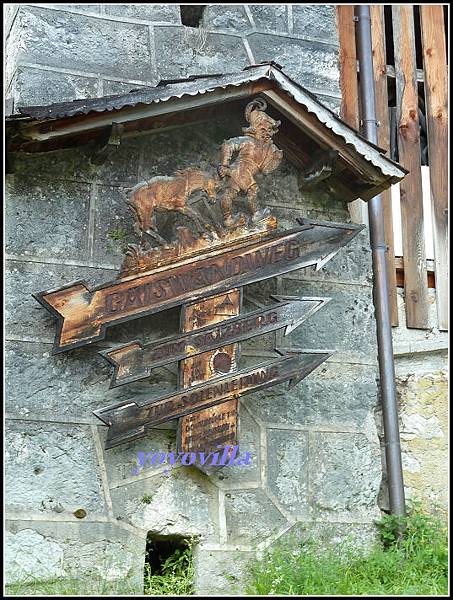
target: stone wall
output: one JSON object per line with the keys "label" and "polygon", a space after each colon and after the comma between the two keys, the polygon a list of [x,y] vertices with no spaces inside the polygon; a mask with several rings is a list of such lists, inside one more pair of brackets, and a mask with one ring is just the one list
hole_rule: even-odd
{"label": "stone wall", "polygon": [[[138,450],[164,450],[175,449],[175,430],[158,429],[136,443],[104,451],[105,429],[90,411],[135,394],[161,393],[175,384],[174,374],[162,368],[144,382],[108,390],[110,369],[96,353],[100,348],[139,337],[145,341],[168,335],[178,329],[177,310],[141,319],[108,330],[106,342],[54,356],[50,354],[56,323],[30,294],[83,278],[91,286],[115,278],[121,259],[121,245],[134,239],[124,201],[124,188],[157,173],[168,174],[197,160],[203,165],[215,160],[221,140],[232,136],[243,123],[230,118],[200,128],[189,126],[175,133],[163,133],[124,140],[118,148],[112,148],[104,165],[93,166],[82,149],[21,157],[7,183],[7,357],[8,479],[9,581],[14,581],[28,571],[41,578],[71,573],[76,570],[102,572],[106,551],[113,564],[110,577],[127,577],[139,586],[147,533],[197,535],[196,579],[198,592],[231,591],[231,574],[240,578],[240,570],[256,545],[262,547],[300,523],[326,537],[356,534],[362,542],[371,541],[381,475],[379,445],[373,415],[377,403],[375,338],[371,292],[369,248],[366,231],[319,272],[300,271],[264,285],[250,286],[252,295],[262,299],[272,292],[331,297],[331,302],[291,335],[290,343],[307,348],[337,350],[332,358],[289,393],[283,385],[246,397],[240,405],[240,445],[253,455],[253,465],[207,477],[192,467],[179,467],[167,475],[150,467],[137,476],[132,475]],[[297,215],[344,222],[349,219],[346,205],[331,206],[327,198],[310,198],[299,193],[296,171],[286,160],[275,175],[264,181],[260,198],[274,209],[283,226]],[[276,340],[259,340],[243,345],[243,360],[256,361],[270,350]],[[28,553],[25,572],[22,563],[24,546]],[[78,543],[83,545],[80,557],[74,554]],[[113,239],[120,228],[126,238]],[[117,565],[117,554],[128,558]]]}
{"label": "stone wall", "polygon": [[435,290],[430,290],[429,300],[430,306],[430,330],[414,330],[405,328],[404,299],[401,289],[398,297],[400,326],[394,329],[394,341],[395,363],[399,404],[400,426],[404,479],[407,499],[420,499],[428,509],[448,512],[448,463],[449,459],[448,448],[448,332],[438,330],[437,323]]}
{"label": "stone wall", "polygon": [[39,4],[6,5],[5,17],[7,37],[6,46],[7,57],[6,84],[7,97],[14,99],[15,106],[41,104],[122,93],[145,86],[155,86],[159,80],[185,77],[194,74],[221,73],[238,71],[251,64],[271,59],[280,64],[291,77],[320,96],[327,105],[337,110],[340,103],[339,74],[337,65],[338,47],[334,5],[311,6],[289,5],[208,5],[198,28],[182,26],[179,5],[132,4],[128,5],[90,4],[77,5]]}
{"label": "stone wall", "polygon": [[[329,304],[291,334],[290,343],[308,349],[333,349],[337,353],[289,393],[284,385],[243,398],[240,405],[240,445],[253,453],[253,465],[207,477],[192,467],[180,467],[167,474],[151,468],[132,476],[137,450],[170,450],[175,448],[175,429],[156,429],[139,442],[104,451],[105,429],[90,411],[122,399],[170,390],[176,381],[174,372],[161,368],[144,382],[109,390],[110,367],[96,354],[100,349],[137,338],[147,342],[177,331],[178,310],[148,317],[109,329],[105,342],[52,357],[51,350],[56,323],[30,294],[83,278],[91,286],[113,279],[119,270],[124,242],[134,240],[124,190],[144,179],[198,162],[202,167],[216,161],[219,143],[238,132],[243,123],[230,117],[200,128],[189,126],[175,132],[138,136],[109,149],[105,164],[93,165],[83,148],[20,157],[7,181],[7,351],[7,519],[8,532],[7,573],[9,582],[80,575],[117,581],[126,579],[136,592],[142,588],[146,534],[196,536],[196,587],[198,593],[233,593],[240,589],[251,553],[300,526],[326,540],[352,536],[356,543],[370,544],[374,535],[373,520],[381,515],[377,503],[382,474],[376,416],[378,412],[376,347],[372,297],[371,259],[366,229],[318,273],[306,269],[249,289],[248,296],[265,297],[271,292],[332,298]],[[25,5],[7,7],[8,93],[17,105],[38,104],[116,93],[191,74],[233,71],[263,60],[273,60],[335,110],[340,103],[337,65],[338,49],[333,6],[270,5],[209,6],[200,29],[181,26],[179,5]],[[347,206],[324,197],[300,193],[295,168],[285,161],[276,173],[263,182],[259,200],[273,208],[284,226],[298,216],[349,222]],[[267,337],[242,346],[244,362],[266,356],[276,340]]]}

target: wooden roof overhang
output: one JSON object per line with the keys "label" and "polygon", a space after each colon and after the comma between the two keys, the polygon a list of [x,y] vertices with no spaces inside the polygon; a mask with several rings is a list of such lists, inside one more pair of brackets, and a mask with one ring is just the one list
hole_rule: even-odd
{"label": "wooden roof overhang", "polygon": [[228,111],[241,116],[247,101],[259,95],[267,100],[269,113],[282,121],[279,133],[275,137],[275,141],[290,162],[303,172],[310,168],[315,153],[334,149],[337,153],[333,175],[335,186],[347,202],[360,198],[367,200],[402,179],[408,171],[387,157],[384,150],[369,142],[316,99],[314,95],[294,82],[274,62],[249,67],[238,73],[219,75],[196,76],[188,79],[161,83],[157,87],[137,90],[121,95],[34,107],[22,107],[6,120],[7,153],[44,152],[88,144],[98,149],[110,144],[119,144],[122,138],[143,133],[149,134],[212,120]]}

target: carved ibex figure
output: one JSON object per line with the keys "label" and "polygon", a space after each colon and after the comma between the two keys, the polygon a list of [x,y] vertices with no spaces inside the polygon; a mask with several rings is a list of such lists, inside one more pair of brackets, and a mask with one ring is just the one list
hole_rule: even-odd
{"label": "carved ibex figure", "polygon": [[200,216],[196,210],[186,205],[191,193],[197,190],[204,190],[212,202],[216,200],[216,191],[220,182],[218,177],[210,175],[196,168],[189,168],[176,172],[173,177],[159,176],[153,178],[146,182],[136,185],[130,192],[127,203],[134,212],[136,219],[134,226],[136,232],[143,240],[143,234],[147,233],[161,243],[166,243],[157,232],[155,217],[155,210],[176,211],[180,212],[193,220],[199,230],[203,230],[203,224]]}

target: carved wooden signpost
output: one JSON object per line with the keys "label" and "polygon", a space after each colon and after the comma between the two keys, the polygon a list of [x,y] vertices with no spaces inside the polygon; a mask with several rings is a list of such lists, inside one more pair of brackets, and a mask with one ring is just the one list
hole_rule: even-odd
{"label": "carved wooden signpost", "polygon": [[[33,296],[54,315],[58,323],[54,346],[54,354],[91,344],[104,338],[108,327],[177,306],[181,306],[180,335],[147,344],[139,340],[99,353],[114,366],[110,388],[150,377],[153,368],[179,361],[179,386],[173,394],[141,400],[135,399],[98,409],[93,412],[108,428],[106,449],[146,435],[147,429],[178,418],[178,450],[189,452],[216,450],[220,446],[236,446],[238,397],[288,380],[292,385],[304,378],[332,354],[328,351],[276,350],[281,357],[247,368],[239,368],[239,343],[251,338],[280,330],[286,335],[324,306],[330,299],[272,296],[273,304],[248,312],[242,312],[242,293],[244,286],[309,266],[319,269],[361,230],[363,226],[297,219],[292,229],[280,231],[275,217],[266,209],[258,211],[256,174],[270,174],[281,163],[282,153],[271,141],[280,123],[265,113],[266,103],[259,99],[249,103],[244,114],[250,126],[243,129],[243,135],[223,142],[220,152],[220,163],[216,173],[210,174],[195,168],[178,171],[174,177],[156,177],[132,188],[128,202],[135,217],[135,230],[140,239],[140,245],[130,245],[118,278],[91,290],[84,281],[77,281],[60,288],[37,293]],[[184,214],[192,227],[177,227],[172,241],[167,241],[158,227],[157,213],[172,210]],[[203,190],[215,204],[218,192],[221,200],[210,212],[210,223],[187,202],[195,190]],[[233,214],[233,204],[240,195],[246,195],[249,214]],[[222,216],[215,221],[215,208]]]}

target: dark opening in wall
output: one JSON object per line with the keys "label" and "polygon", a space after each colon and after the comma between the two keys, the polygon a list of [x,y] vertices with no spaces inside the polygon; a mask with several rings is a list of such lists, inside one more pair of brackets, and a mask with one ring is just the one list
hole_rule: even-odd
{"label": "dark opening in wall", "polygon": [[180,5],[180,11],[182,24],[186,26],[193,27],[200,27],[203,15],[206,5]]}
{"label": "dark opening in wall", "polygon": [[163,536],[148,534],[146,548],[144,573],[145,593],[153,595],[166,594],[178,595],[183,594],[191,594],[193,585],[192,548],[192,540],[179,536]]}

